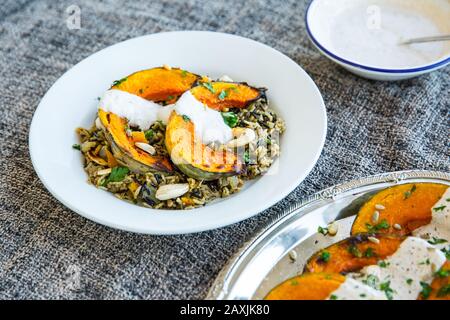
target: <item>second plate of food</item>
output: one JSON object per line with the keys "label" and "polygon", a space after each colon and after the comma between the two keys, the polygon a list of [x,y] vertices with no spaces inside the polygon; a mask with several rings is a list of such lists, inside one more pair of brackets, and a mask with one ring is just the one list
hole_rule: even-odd
{"label": "second plate of food", "polygon": [[326,136],[326,112],[320,93],[313,81],[296,63],[276,50],[255,41],[232,35],[208,32],[171,32],[140,37],[111,46],[82,61],[61,77],[49,90],[36,110],[30,130],[30,154],[37,173],[50,192],[67,207],[92,220],[112,227],[135,232],[158,234],[175,234],[203,231],[228,225],[253,216],[282,199],[304,179],[318,159]]}

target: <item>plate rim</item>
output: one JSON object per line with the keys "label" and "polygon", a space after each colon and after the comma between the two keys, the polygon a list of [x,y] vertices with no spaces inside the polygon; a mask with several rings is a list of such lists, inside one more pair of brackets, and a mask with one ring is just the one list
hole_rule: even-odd
{"label": "plate rim", "polygon": [[[124,40],[106,47],[88,56],[77,63],[64,72],[52,85],[43,96],[34,112],[30,126],[28,139],[30,156],[33,167],[37,175],[45,187],[59,202],[72,211],[90,220],[105,226],[120,230],[143,234],[166,235],[185,234],[201,232],[229,226],[252,217],[271,207],[283,199],[297,187],[309,174],[316,164],[323,150],[326,139],[328,122],[325,103],[322,95],[317,85],[306,71],[301,66],[288,56],[274,48],[252,39],[233,34],[218,32],[189,30],[187,31],[173,31],[148,34]],[[322,116],[323,121],[322,123],[323,129],[321,133],[320,141],[313,158],[309,166],[305,168],[304,174],[300,175],[294,180],[280,193],[275,197],[261,205],[255,206],[254,210],[247,210],[247,214],[240,216],[224,223],[216,223],[212,222],[198,226],[187,227],[181,226],[176,226],[164,230],[144,228],[134,228],[127,226],[119,225],[104,219],[102,219],[93,214],[78,209],[76,205],[68,202],[53,189],[45,178],[38,165],[33,155],[34,143],[34,132],[40,130],[37,127],[37,115],[41,104],[45,103],[47,97],[54,87],[69,74],[72,69],[90,59],[116,46],[121,46],[129,42],[152,38],[163,37],[167,35],[186,34],[186,33],[201,34],[205,34],[211,36],[218,35],[243,40],[271,51],[274,54],[288,61],[291,65],[304,74],[305,80],[309,83],[319,99],[317,107]],[[180,212],[183,210],[176,210]]]}
{"label": "plate rim", "polygon": [[386,183],[392,183],[392,185],[400,184],[412,179],[439,179],[447,181],[450,186],[450,172],[426,170],[405,170],[382,173],[355,179],[345,182],[340,183],[324,189],[302,199],[290,205],[284,210],[270,220],[246,241],[241,246],[224,265],[215,278],[205,298],[207,300],[227,300],[228,287],[233,284],[232,279],[239,276],[239,269],[242,265],[245,258],[252,255],[254,248],[265,240],[265,236],[285,221],[297,214],[299,219],[308,213],[302,211],[309,207],[314,206],[321,202],[332,200],[336,197],[357,188]]}

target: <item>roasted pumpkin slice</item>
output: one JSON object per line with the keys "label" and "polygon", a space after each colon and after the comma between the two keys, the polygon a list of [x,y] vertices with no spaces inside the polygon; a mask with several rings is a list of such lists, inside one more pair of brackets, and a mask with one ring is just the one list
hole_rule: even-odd
{"label": "roasted pumpkin slice", "polygon": [[111,149],[116,160],[123,165],[129,167],[133,172],[143,173],[151,171],[171,172],[173,168],[168,158],[157,156],[153,156],[146,152],[136,147],[133,136],[129,137],[126,132],[127,122],[126,120],[112,113],[108,113],[99,108],[98,114],[100,119],[106,130],[106,137],[111,146]]}
{"label": "roasted pumpkin slice", "polygon": [[178,97],[193,86],[200,78],[199,76],[184,70],[176,68],[170,68],[158,67],[150,69],[136,72],[120,80],[115,81],[111,89],[118,89],[141,97],[151,101],[172,103],[176,101]]}
{"label": "roasted pumpkin slice", "polygon": [[437,272],[434,279],[430,285],[429,292],[425,290],[421,293],[418,299],[421,300],[450,300],[450,261],[447,260],[443,267]]}
{"label": "roasted pumpkin slice", "polygon": [[191,89],[192,95],[198,100],[209,107],[215,110],[221,111],[225,108],[245,108],[251,103],[262,97],[265,89],[260,89],[252,87],[244,83],[222,82],[203,82]]}
{"label": "roasted pumpkin slice", "polygon": [[[351,233],[354,235],[360,233],[368,232],[387,233],[393,233],[406,235],[417,228],[430,223],[432,216],[431,208],[442,196],[448,187],[447,185],[428,183],[418,183],[416,184],[405,184],[385,189],[377,193],[361,207],[353,224]],[[374,219],[374,214],[377,210],[378,219]]]}
{"label": "roasted pumpkin slice", "polygon": [[[404,236],[394,235],[386,235],[360,234],[343,240],[315,253],[308,261],[305,267],[305,272],[316,272],[339,273],[344,274],[359,270],[366,266],[375,264],[380,260],[384,259],[388,256],[394,254],[404,239]],[[375,244],[373,239],[369,240],[369,236],[375,238],[380,242]]]}
{"label": "roasted pumpkin slice", "polygon": [[328,298],[332,292],[339,288],[340,285],[345,281],[345,277],[343,275],[332,273],[309,273],[289,279],[276,287],[266,296],[265,300],[324,300]]}
{"label": "roasted pumpkin slice", "polygon": [[201,180],[214,180],[219,178],[238,174],[243,169],[243,165],[236,154],[234,152],[225,150],[215,150],[203,144],[198,137],[195,136],[194,125],[191,121],[173,111],[170,117],[166,130],[166,136],[165,141],[167,149],[173,162],[177,167],[189,177]]}

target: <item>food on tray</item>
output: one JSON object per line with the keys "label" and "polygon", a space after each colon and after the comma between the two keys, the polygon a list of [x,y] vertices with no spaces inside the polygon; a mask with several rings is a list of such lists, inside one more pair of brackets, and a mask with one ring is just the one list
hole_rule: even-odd
{"label": "food on tray", "polygon": [[267,299],[331,299],[335,300],[360,299],[389,299],[400,300],[423,299],[450,299],[450,188],[445,184],[417,183],[397,186],[380,191],[373,196],[360,208],[353,224],[351,236],[317,252],[307,261],[303,274],[288,280],[276,287],[268,294]]}
{"label": "food on tray", "polygon": [[115,82],[99,101],[98,116],[91,129],[79,128],[80,145],[74,146],[82,152],[85,159],[85,168],[90,182],[97,187],[111,192],[119,198],[139,205],[160,209],[186,209],[204,205],[218,198],[223,198],[239,191],[247,180],[253,179],[265,173],[280,154],[279,137],[285,129],[284,122],[270,107],[265,94],[266,89],[253,87],[245,83],[236,83],[227,77],[214,81],[181,69],[165,66],[137,72]]}

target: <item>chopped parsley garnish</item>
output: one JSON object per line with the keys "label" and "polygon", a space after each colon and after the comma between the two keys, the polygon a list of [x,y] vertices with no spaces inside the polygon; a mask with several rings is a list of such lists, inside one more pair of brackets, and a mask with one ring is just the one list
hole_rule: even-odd
{"label": "chopped parsley garnish", "polygon": [[348,248],[348,252],[354,256],[354,257],[361,258],[363,256],[361,252],[357,247],[358,246],[352,245],[351,244]]}
{"label": "chopped parsley garnish", "polygon": [[366,296],[367,295],[363,293],[361,294],[360,295],[361,298],[365,298]]}
{"label": "chopped parsley garnish", "polygon": [[448,277],[450,274],[450,270],[446,270],[442,268],[438,270],[435,274],[435,276],[442,278]]}
{"label": "chopped parsley garnish", "polygon": [[176,97],[172,95],[171,95],[170,94],[167,98],[168,101],[172,100]]}
{"label": "chopped parsley garnish", "polygon": [[364,257],[368,258],[375,257],[376,255],[376,254],[373,248],[369,247],[369,249],[368,247],[364,253]]}
{"label": "chopped parsley garnish", "polygon": [[422,287],[421,295],[424,299],[428,299],[432,291],[432,289],[430,285],[424,282],[420,282],[420,284]]}
{"label": "chopped parsley garnish", "polygon": [[410,278],[406,280],[406,282],[409,286],[410,285],[413,283],[413,279]]}
{"label": "chopped parsley garnish", "polygon": [[336,300],[339,298],[335,295],[331,295],[330,298],[330,300]]}
{"label": "chopped parsley garnish", "polygon": [[111,182],[118,182],[122,181],[129,172],[129,169],[126,167],[114,167],[108,177],[104,180],[103,185],[104,186]]}
{"label": "chopped parsley garnish", "polygon": [[447,207],[444,205],[439,207],[433,208],[433,209],[435,212],[442,211]]}
{"label": "chopped parsley garnish", "polygon": [[450,260],[450,246],[447,250],[446,248],[441,249],[441,250],[445,255],[447,260]]}
{"label": "chopped parsley garnish", "polygon": [[393,299],[393,295],[394,291],[390,286],[390,281],[386,281],[388,282],[382,283],[380,285],[380,290],[384,292],[388,300],[392,300]]}
{"label": "chopped parsley garnish", "polygon": [[389,229],[390,227],[390,226],[386,219],[383,219],[381,222],[376,225],[372,225],[368,223],[366,223],[366,227],[369,232],[375,232],[379,231],[383,229]]}
{"label": "chopped parsley garnish", "polygon": [[210,82],[203,82],[202,85],[211,92],[213,93],[217,93],[216,92],[214,88]]}
{"label": "chopped parsley garnish", "polygon": [[73,143],[72,148],[77,150],[81,150],[81,146],[78,144],[74,144]]}
{"label": "chopped parsley garnish", "polygon": [[218,97],[220,100],[224,100],[228,95],[228,92],[226,90],[222,90],[219,95]]}
{"label": "chopped parsley garnish", "polygon": [[441,239],[434,237],[430,240],[428,240],[428,244],[429,243],[433,245],[445,243],[448,241],[444,239]]}
{"label": "chopped parsley garnish", "polygon": [[390,263],[385,262],[387,261],[381,260],[379,261],[378,262],[378,266],[381,268],[385,268],[390,265],[388,264]]}
{"label": "chopped parsley garnish", "polygon": [[243,155],[244,161],[246,164],[250,163],[250,155],[248,151],[245,151]]}
{"label": "chopped parsley garnish", "polygon": [[182,117],[184,121],[189,122],[190,120],[190,118],[186,115],[182,115]]}
{"label": "chopped parsley garnish", "polygon": [[125,78],[123,78],[119,80],[115,80],[112,85],[113,86],[117,86],[121,84],[122,83],[127,80],[126,76]]}
{"label": "chopped parsley garnish", "polygon": [[145,136],[145,138],[148,140],[146,141],[150,141],[153,137],[154,135],[154,131],[150,129],[144,132]]}
{"label": "chopped parsley garnish", "polygon": [[233,112],[223,112],[221,113],[225,123],[230,127],[232,128],[236,126],[238,122],[238,118],[236,114]]}
{"label": "chopped parsley garnish", "polygon": [[183,78],[187,76],[187,71],[186,70],[182,70],[181,73],[181,75]]}
{"label": "chopped parsley garnish", "polygon": [[411,189],[408,191],[404,192],[404,200],[405,200],[411,197],[412,193],[416,190],[416,185],[413,185]]}
{"label": "chopped parsley garnish", "polygon": [[331,256],[331,254],[327,251],[323,251],[320,256],[320,259],[325,262],[328,262],[330,260]]}
{"label": "chopped parsley garnish", "polygon": [[439,290],[437,294],[437,297],[443,297],[450,294],[450,284],[449,284],[442,286]]}
{"label": "chopped parsley garnish", "polygon": [[378,289],[377,285],[379,281],[378,277],[374,275],[369,274],[366,279],[362,280],[363,283],[375,289]]}
{"label": "chopped parsley garnish", "polygon": [[324,235],[327,235],[328,233],[328,228],[319,226],[318,229],[318,233],[320,233]]}

